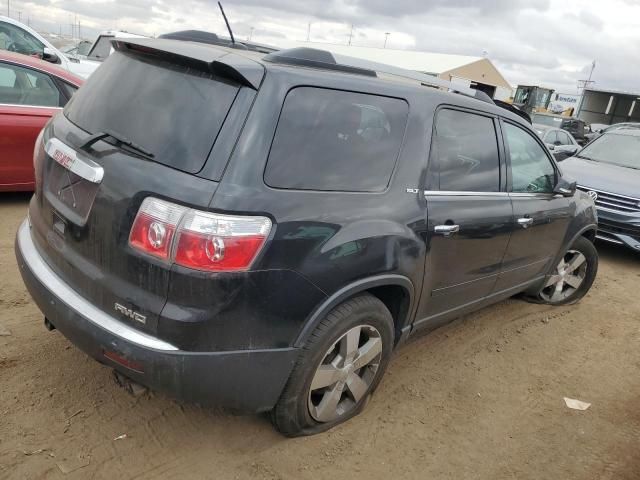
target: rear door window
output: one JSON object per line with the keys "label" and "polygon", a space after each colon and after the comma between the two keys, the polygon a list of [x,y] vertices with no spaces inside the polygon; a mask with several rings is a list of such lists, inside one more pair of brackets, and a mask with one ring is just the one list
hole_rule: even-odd
{"label": "rear door window", "polygon": [[310,190],[376,192],[385,190],[389,183],[401,146],[408,115],[408,104],[404,100],[373,95],[309,87],[298,87],[289,92],[285,100],[269,156],[264,176],[267,185],[277,188]]}
{"label": "rear door window", "polygon": [[471,113],[447,109],[438,112],[436,119],[430,161],[428,190],[478,192],[500,192],[500,164],[497,137],[494,122],[492,118]]}
{"label": "rear door window", "polygon": [[[239,89],[237,84],[228,82],[211,74],[140,55],[115,51],[72,97],[64,111],[68,119],[89,134],[112,133],[141,147],[152,155],[152,160],[189,173],[198,173],[203,166]],[[211,160],[226,162],[226,157]]]}

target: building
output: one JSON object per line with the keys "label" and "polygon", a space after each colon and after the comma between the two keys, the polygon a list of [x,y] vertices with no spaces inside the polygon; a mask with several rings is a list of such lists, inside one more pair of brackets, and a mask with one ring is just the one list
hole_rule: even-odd
{"label": "building", "polygon": [[336,54],[354,57],[370,61],[386,64],[405,69],[433,75],[457,85],[475,88],[486,93],[492,98],[506,100],[512,96],[514,90],[511,86],[488,58],[482,57],[456,55],[405,50],[387,49],[313,42],[291,41],[281,41],[278,46],[282,48],[305,47],[326,50]]}
{"label": "building", "polygon": [[640,122],[640,93],[635,93],[619,91],[590,88],[584,90],[581,103],[578,108],[577,116],[587,123],[594,124],[611,124],[623,122]]}

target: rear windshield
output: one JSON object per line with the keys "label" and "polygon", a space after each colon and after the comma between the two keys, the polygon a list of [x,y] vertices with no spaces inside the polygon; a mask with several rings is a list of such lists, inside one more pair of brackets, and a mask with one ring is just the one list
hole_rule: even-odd
{"label": "rear windshield", "polygon": [[202,168],[238,91],[238,86],[224,81],[208,73],[123,52],[114,52],[96,71],[73,97],[65,109],[65,115],[72,122],[90,134],[105,132],[113,133],[152,154],[155,161],[189,173],[198,173]]}
{"label": "rear windshield", "polygon": [[554,117],[546,115],[534,114],[532,118],[532,123],[537,124],[549,126],[557,128],[561,128],[563,118]]}
{"label": "rear windshield", "polygon": [[308,87],[300,87],[291,91],[286,98],[273,142],[265,173],[265,182],[272,187],[291,189],[375,192],[384,190],[388,185],[401,146],[408,115],[408,104],[404,100],[365,94]]}

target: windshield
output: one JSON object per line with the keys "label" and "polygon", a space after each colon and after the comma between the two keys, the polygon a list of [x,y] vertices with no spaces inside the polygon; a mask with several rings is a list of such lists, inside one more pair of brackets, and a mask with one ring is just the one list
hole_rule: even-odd
{"label": "windshield", "polygon": [[532,123],[560,128],[563,119],[561,118],[545,115],[537,114],[532,115]]}
{"label": "windshield", "polygon": [[640,169],[640,136],[634,135],[625,135],[613,133],[608,133],[598,138],[581,150],[578,156],[582,158],[629,168]]}
{"label": "windshield", "polygon": [[197,173],[203,166],[238,91],[238,85],[225,82],[212,74],[128,53],[117,52],[112,54],[75,94],[65,109],[65,115],[72,122],[90,134],[110,132],[150,153],[154,161],[191,173]]}

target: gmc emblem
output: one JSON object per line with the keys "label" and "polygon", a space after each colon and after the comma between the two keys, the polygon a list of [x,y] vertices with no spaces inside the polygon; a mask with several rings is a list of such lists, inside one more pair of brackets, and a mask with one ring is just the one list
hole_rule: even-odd
{"label": "gmc emblem", "polygon": [[146,316],[143,315],[118,303],[115,303],[114,306],[115,311],[118,312],[127,317],[143,324],[146,324]]}

